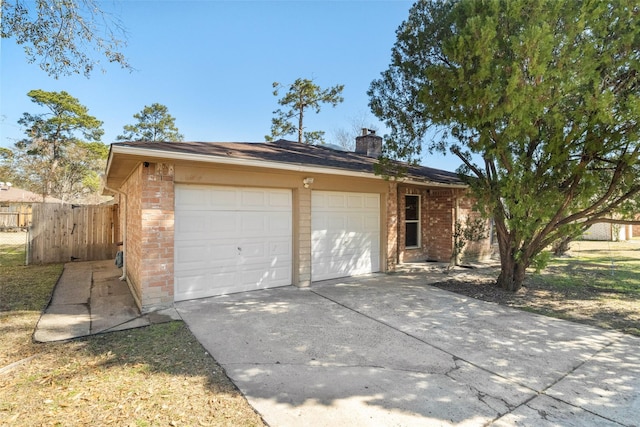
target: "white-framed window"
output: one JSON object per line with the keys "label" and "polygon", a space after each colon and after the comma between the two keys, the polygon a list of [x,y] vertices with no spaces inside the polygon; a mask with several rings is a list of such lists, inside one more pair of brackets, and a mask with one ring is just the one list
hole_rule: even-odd
{"label": "white-framed window", "polygon": [[405,195],[405,248],[419,248],[421,244],[420,233],[420,195]]}

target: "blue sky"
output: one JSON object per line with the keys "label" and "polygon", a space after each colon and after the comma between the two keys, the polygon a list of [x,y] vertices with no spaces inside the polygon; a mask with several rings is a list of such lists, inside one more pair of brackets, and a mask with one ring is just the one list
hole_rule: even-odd
{"label": "blue sky", "polygon": [[[277,81],[286,85],[298,78],[310,78],[323,88],[344,83],[344,102],[335,108],[326,105],[319,114],[306,116],[305,123],[309,130],[325,130],[325,140],[331,143],[337,130],[351,128],[354,118],[369,114],[372,123],[384,133],[384,126],[369,113],[367,91],[369,86],[388,66],[397,28],[407,17],[412,1],[301,1],[157,1],[129,0],[102,3],[105,8],[113,9],[120,17],[128,32],[126,54],[135,71],[131,72],[112,66],[106,67],[106,73],[97,68],[89,79],[79,74],[54,80],[33,64],[28,64],[20,48],[10,40],[2,40],[1,65],[0,146],[9,147],[25,135],[17,122],[24,112],[42,112],[26,95],[29,90],[67,91],[89,109],[90,113],[104,122],[104,143],[114,142],[124,125],[134,123],[133,115],[156,101],[167,106],[185,140],[259,142],[270,132],[272,113],[278,107],[276,98],[272,93],[272,82]],[[453,171],[460,164],[453,156],[425,158],[423,164]]]}

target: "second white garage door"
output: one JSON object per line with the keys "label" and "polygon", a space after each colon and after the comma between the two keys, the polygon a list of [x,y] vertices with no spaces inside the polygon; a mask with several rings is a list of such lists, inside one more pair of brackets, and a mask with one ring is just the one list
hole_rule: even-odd
{"label": "second white garage door", "polygon": [[292,197],[291,190],[177,185],[175,197],[175,234],[174,238],[175,256],[174,297],[175,301],[288,285],[292,284]]}
{"label": "second white garage door", "polygon": [[312,280],[316,281],[380,271],[380,194],[312,191]]}

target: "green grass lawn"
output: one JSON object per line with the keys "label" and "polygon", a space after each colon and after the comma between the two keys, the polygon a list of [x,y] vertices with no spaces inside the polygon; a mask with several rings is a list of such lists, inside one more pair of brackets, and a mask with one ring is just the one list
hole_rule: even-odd
{"label": "green grass lawn", "polygon": [[570,253],[570,257],[560,257],[552,259],[548,269],[553,276],[553,282],[559,289],[566,288],[576,288],[585,287],[602,292],[614,293],[635,298],[640,297],[640,243],[630,242],[593,242],[580,241],[572,243],[573,249]]}
{"label": "green grass lawn", "polygon": [[475,280],[447,280],[434,286],[471,297],[549,316],[602,327],[640,336],[640,240],[612,242],[578,241],[571,243],[571,249],[567,256],[551,258],[550,264],[538,274],[532,269],[527,272],[524,285],[518,292],[506,291],[496,286],[495,281],[499,273],[499,268],[491,268],[484,272],[482,277]]}

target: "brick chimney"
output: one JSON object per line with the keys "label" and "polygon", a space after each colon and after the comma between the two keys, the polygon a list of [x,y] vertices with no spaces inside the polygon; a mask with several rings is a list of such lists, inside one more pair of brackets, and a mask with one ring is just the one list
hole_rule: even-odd
{"label": "brick chimney", "polygon": [[356,137],[356,144],[355,153],[359,154],[363,154],[369,157],[377,158],[381,155],[382,147],[382,137],[376,135],[374,130],[363,128],[362,131],[362,135]]}

